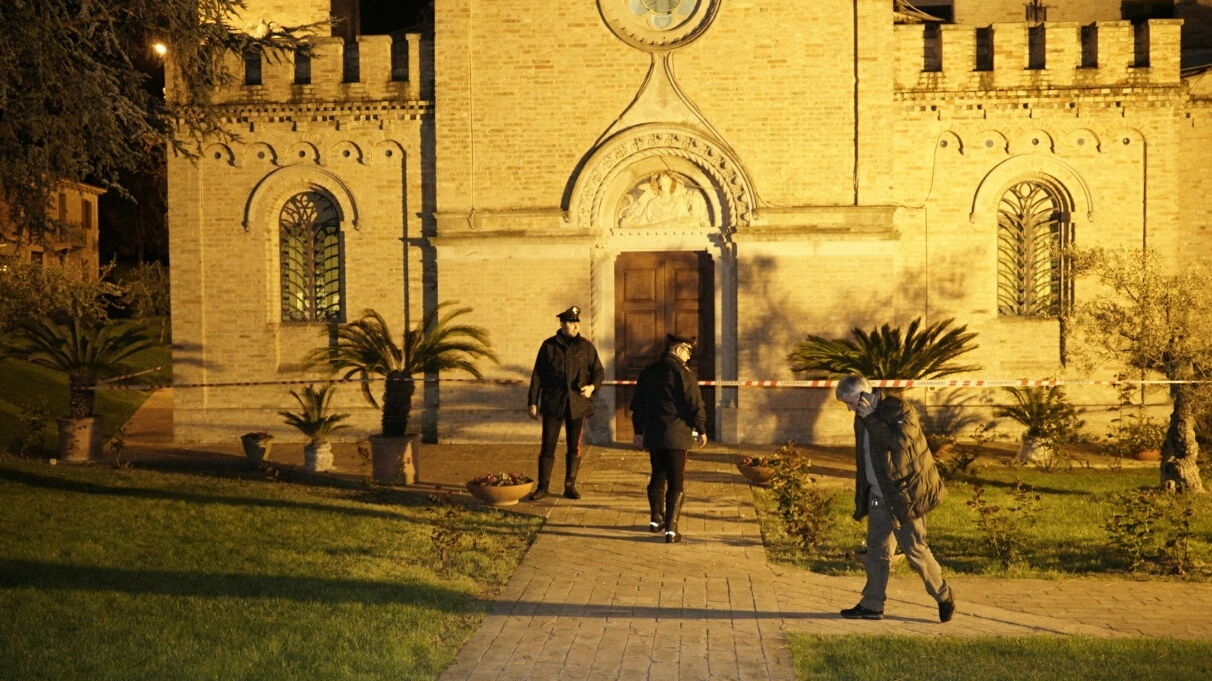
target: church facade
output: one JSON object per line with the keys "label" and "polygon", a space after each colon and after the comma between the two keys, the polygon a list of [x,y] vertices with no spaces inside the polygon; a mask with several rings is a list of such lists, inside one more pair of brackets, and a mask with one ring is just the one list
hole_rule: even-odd
{"label": "church facade", "polygon": [[[565,3],[435,0],[432,27],[419,34],[316,39],[311,59],[251,60],[233,66],[246,82],[220,93],[236,141],[209,146],[199,161],[172,160],[169,185],[176,383],[241,384],[175,390],[176,434],[180,441],[228,440],[248,430],[274,430],[290,400],[288,381],[320,374],[302,364],[305,353],[328,342],[331,326],[376,309],[398,332],[444,300],[473,308],[466,321],[488,328],[501,363],[481,366],[496,383],[427,382],[413,411],[429,435],[444,441],[538,441],[538,430],[526,416],[525,384],[539,343],[557,329],[556,313],[576,304],[612,380],[632,379],[656,355],[666,332],[700,338],[693,364],[702,380],[794,380],[786,355],[807,333],[841,338],[852,328],[953,318],[979,334],[971,360],[991,379],[1066,376],[1064,335],[1054,313],[1095,291],[1074,279],[1055,246],[1154,248],[1175,264],[1212,250],[1212,80],[1180,70],[1182,20],[958,24],[906,23],[887,0],[766,3],[747,0],[579,0]],[[850,436],[850,416],[825,389],[707,388],[713,439],[729,442],[842,442]],[[597,394],[588,437],[594,441],[630,440],[626,386],[609,386]],[[329,4],[250,2],[245,19],[288,25],[323,19]],[[377,416],[350,385],[338,397],[362,433],[376,432]],[[1113,396],[1091,392],[1082,399],[1099,408]],[[952,398],[922,391],[927,405]]]}

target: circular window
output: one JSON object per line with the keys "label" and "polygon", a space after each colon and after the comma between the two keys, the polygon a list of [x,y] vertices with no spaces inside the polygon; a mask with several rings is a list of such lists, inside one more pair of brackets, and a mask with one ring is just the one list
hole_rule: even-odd
{"label": "circular window", "polygon": [[647,51],[661,51],[675,49],[693,41],[709,26],[715,15],[721,0],[598,0],[598,7],[604,21],[614,34],[632,46]]}

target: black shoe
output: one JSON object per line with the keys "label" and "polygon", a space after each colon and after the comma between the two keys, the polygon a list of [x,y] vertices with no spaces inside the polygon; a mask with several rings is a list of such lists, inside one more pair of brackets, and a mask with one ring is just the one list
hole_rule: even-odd
{"label": "black shoe", "polygon": [[879,620],[883,619],[883,612],[868,609],[859,604],[852,608],[841,610],[840,613],[843,618],[850,619]]}
{"label": "black shoe", "polygon": [[950,621],[955,611],[955,603],[954,596],[952,595],[947,600],[938,603],[939,619],[942,624]]}
{"label": "black shoe", "polygon": [[564,497],[570,499],[577,500],[581,498],[581,494],[576,490],[575,486],[571,485],[566,485],[563,494]]}
{"label": "black shoe", "polygon": [[543,488],[538,488],[527,497],[527,501],[537,501],[547,497],[549,493],[547,489]]}
{"label": "black shoe", "polygon": [[666,531],[665,536],[665,543],[678,543],[682,541],[682,534],[677,532]]}
{"label": "black shoe", "polygon": [[661,523],[655,521],[651,521],[649,525],[649,532],[654,533],[659,533],[664,529]]}

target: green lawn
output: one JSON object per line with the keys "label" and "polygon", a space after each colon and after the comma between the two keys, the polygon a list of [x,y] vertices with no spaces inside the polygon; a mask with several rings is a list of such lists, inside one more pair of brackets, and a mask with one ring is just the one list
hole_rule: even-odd
{"label": "green lawn", "polygon": [[[9,449],[13,440],[26,434],[27,429],[22,410],[31,407],[39,407],[49,410],[51,419],[44,435],[44,447],[51,452],[56,441],[54,418],[66,416],[69,408],[67,380],[62,373],[14,359],[0,360],[0,438],[0,451]],[[103,434],[107,441],[130,417],[150,394],[144,391],[99,391],[94,413],[104,417]],[[159,346],[134,355],[128,360],[126,374],[163,366],[163,369],[132,379],[140,383],[166,383],[171,381],[171,350],[166,346]]]}
{"label": "green lawn", "polygon": [[789,643],[799,679],[828,681],[890,681],[906,679],[927,679],[931,681],[1150,681],[1163,678],[1169,681],[1202,680],[1212,678],[1212,642],[1152,638],[1096,639],[1073,637],[984,638],[968,637],[909,637],[878,635],[849,635],[845,636],[789,635]]}
{"label": "green lawn", "polygon": [[[1159,474],[1153,467],[1118,470],[1076,468],[1048,473],[1034,468],[993,463],[980,468],[970,481],[948,481],[948,495],[941,506],[928,516],[928,543],[944,568],[955,573],[1007,577],[1061,578],[1082,575],[1128,575],[1124,561],[1109,549],[1105,521],[1115,507],[1116,493],[1156,486]],[[775,513],[770,491],[754,488],[754,496],[769,557],[774,561],[826,573],[861,573],[861,568],[849,556],[865,536],[865,523],[853,522],[853,490],[836,490],[830,513],[835,518],[822,551],[809,557],[789,542]],[[1018,478],[1041,494],[1035,526],[1025,530],[1028,541],[1023,560],[1006,569],[986,552],[984,535],[975,523],[976,514],[964,503],[972,497],[971,481],[986,487],[985,501],[996,506],[1007,501]],[[1195,512],[1191,524],[1194,537],[1194,555],[1203,566],[1184,578],[1207,581],[1212,552],[1212,493],[1193,498]],[[907,564],[897,569],[909,571]]]}
{"label": "green lawn", "polygon": [[433,679],[444,669],[487,611],[492,597],[509,577],[542,523],[535,517],[431,505],[409,495],[103,467],[72,467],[2,456],[0,466],[0,664],[5,681],[41,679],[135,680],[194,679],[326,679]]}

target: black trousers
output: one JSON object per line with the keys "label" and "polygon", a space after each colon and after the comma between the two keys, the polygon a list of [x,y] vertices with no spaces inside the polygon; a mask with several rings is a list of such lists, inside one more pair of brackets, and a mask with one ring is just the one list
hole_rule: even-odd
{"label": "black trousers", "polygon": [[674,507],[678,495],[682,494],[684,489],[685,472],[687,457],[687,450],[681,449],[654,449],[649,451],[652,474],[648,487],[649,493],[654,493],[667,484],[665,509],[667,513]]}
{"label": "black trousers", "polygon": [[[585,418],[554,417],[544,414],[542,418],[542,441],[540,453],[540,462],[545,459],[553,462],[561,427],[565,428],[567,454],[566,464],[567,463],[580,456],[581,439]],[[567,468],[573,468],[570,464]]]}

